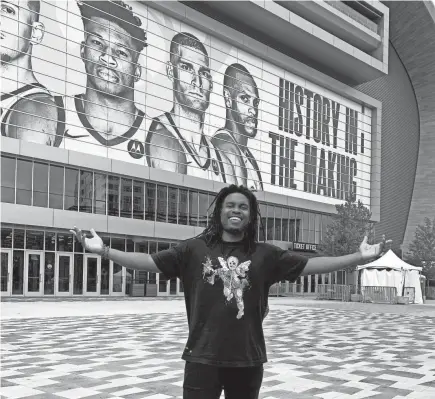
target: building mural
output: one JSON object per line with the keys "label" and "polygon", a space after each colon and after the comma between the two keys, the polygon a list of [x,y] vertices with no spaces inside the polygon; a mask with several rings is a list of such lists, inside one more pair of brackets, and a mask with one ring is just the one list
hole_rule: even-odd
{"label": "building mural", "polygon": [[142,4],[117,1],[69,1],[65,2],[2,0],[1,67],[2,86],[1,101],[1,130],[3,136],[96,155],[226,183],[244,184],[251,188],[332,204],[342,202],[350,193],[370,207],[371,133],[371,110],[299,77]]}

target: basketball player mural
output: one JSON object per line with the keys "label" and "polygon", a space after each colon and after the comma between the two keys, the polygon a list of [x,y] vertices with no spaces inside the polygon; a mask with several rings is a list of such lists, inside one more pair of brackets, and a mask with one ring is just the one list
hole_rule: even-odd
{"label": "basketball player mural", "polygon": [[66,128],[64,136],[64,148],[122,160],[144,164],[145,120],[144,113],[136,107],[134,100],[134,86],[141,76],[141,68],[138,61],[141,52],[146,45],[146,33],[141,27],[141,20],[134,15],[130,6],[120,1],[79,1],[78,5],[80,10],[84,27],[84,40],[81,44],[80,55],[85,67],[87,77],[85,93],[66,98]]}
{"label": "basketball player mural", "polygon": [[226,107],[226,122],[225,126],[216,132],[211,141],[218,149],[226,153],[232,160],[236,176],[239,182],[245,186],[253,190],[263,190],[262,177],[257,162],[248,147],[248,139],[255,137],[257,133],[258,117],[259,95],[258,89],[254,79],[247,69],[242,64],[233,64],[228,66],[225,72],[223,94]]}
{"label": "basketball player mural", "polygon": [[193,35],[189,33],[182,32],[175,35],[172,39],[170,46],[170,59],[167,63],[167,75],[173,84],[173,105],[172,110],[154,118],[150,126],[146,141],[146,150],[148,165],[156,168],[228,183],[236,183],[233,166],[228,156],[215,148],[203,131],[205,114],[209,106],[211,92],[214,87],[210,70],[208,53],[204,45]]}
{"label": "basketball player mural", "polygon": [[53,97],[46,87],[38,82],[32,68],[32,48],[42,42],[44,34],[44,26],[39,20],[40,2],[23,0],[1,0],[1,15],[0,52],[1,56],[0,73],[2,85],[1,98],[1,132],[3,136],[54,146],[58,146],[63,132],[63,122],[64,117],[62,99],[58,97]]}

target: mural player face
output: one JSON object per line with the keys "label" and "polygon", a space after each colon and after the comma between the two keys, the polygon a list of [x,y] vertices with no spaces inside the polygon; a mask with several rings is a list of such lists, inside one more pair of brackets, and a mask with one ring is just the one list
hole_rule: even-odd
{"label": "mural player face", "polygon": [[233,90],[232,109],[232,115],[234,120],[238,126],[239,132],[250,138],[256,137],[257,132],[259,99],[258,90],[255,84],[252,80],[245,82],[239,82]]}
{"label": "mural player face", "polygon": [[232,193],[227,196],[224,200],[222,205],[221,214],[221,221],[223,230],[231,234],[237,235],[245,231],[248,226],[250,218],[250,207],[248,198],[244,195],[240,193]]}
{"label": "mural player face", "polygon": [[1,0],[1,12],[0,53],[2,62],[10,62],[22,56],[28,52],[31,44],[38,44],[42,39],[44,31],[44,25],[35,21],[37,17],[33,11],[28,6],[27,1],[21,0],[11,0],[5,1]]}
{"label": "mural player face", "polygon": [[179,46],[179,55],[176,63],[173,67],[174,83],[174,90],[177,101],[184,107],[188,107],[190,111],[200,113],[205,112],[209,105],[210,93],[212,89],[212,80],[210,72],[208,57],[194,48]]}
{"label": "mural player face", "polygon": [[131,91],[134,87],[134,83],[140,79],[141,73],[140,67],[137,63],[139,55],[136,51],[132,37],[120,26],[112,22],[98,17],[96,17],[86,23],[85,41],[81,45],[81,56],[84,63],[87,75],[88,85],[107,94],[120,96]]}

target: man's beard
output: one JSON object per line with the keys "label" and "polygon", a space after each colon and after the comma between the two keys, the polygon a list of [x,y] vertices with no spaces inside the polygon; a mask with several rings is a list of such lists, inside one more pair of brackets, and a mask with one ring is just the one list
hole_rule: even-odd
{"label": "man's beard", "polygon": [[223,230],[230,234],[234,235],[238,235],[245,232],[246,231],[248,226],[243,226],[245,227],[237,228],[225,228],[224,226]]}

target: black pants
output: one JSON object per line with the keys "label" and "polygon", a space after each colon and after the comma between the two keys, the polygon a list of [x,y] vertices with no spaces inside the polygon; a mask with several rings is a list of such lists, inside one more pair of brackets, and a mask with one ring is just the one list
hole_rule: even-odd
{"label": "black pants", "polygon": [[263,377],[263,366],[251,367],[218,367],[195,363],[186,362],[183,389],[183,399],[219,399],[223,389],[224,390],[226,399],[258,399]]}

